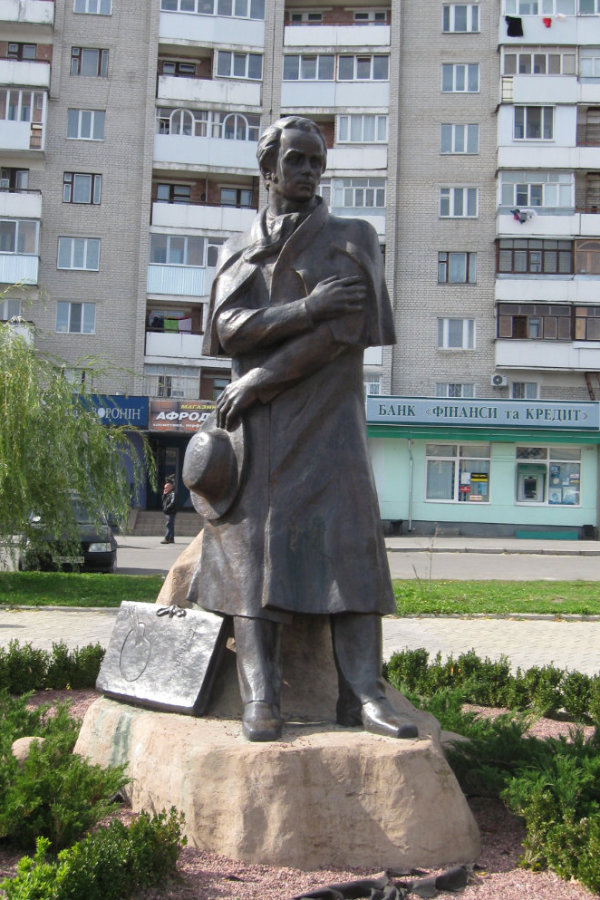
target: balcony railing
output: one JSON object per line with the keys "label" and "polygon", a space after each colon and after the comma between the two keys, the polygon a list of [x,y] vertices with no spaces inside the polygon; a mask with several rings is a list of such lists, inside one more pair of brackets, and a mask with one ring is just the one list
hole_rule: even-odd
{"label": "balcony railing", "polygon": [[256,209],[224,206],[213,206],[206,204],[182,204],[155,202],[152,206],[152,225],[159,227],[174,227],[192,230],[235,232],[244,231],[250,227],[256,215]]}
{"label": "balcony railing", "polygon": [[147,330],[145,352],[147,356],[181,359],[198,359],[202,354],[203,334],[201,333]]}
{"label": "balcony railing", "polygon": [[0,21],[5,22],[13,22],[52,26],[54,22],[54,15],[55,9],[53,0],[0,0]]}
{"label": "balcony railing", "polygon": [[4,216],[18,218],[26,218],[41,219],[42,215],[42,195],[40,190],[18,190],[12,191],[7,188],[0,187],[0,216]]}
{"label": "balcony railing", "polygon": [[199,297],[209,295],[215,272],[214,268],[196,267],[190,266],[159,264],[149,264],[147,276],[147,293],[156,294]]}
{"label": "balcony railing", "polygon": [[0,284],[38,284],[38,278],[39,260],[38,256],[19,254],[8,254],[0,253]]}

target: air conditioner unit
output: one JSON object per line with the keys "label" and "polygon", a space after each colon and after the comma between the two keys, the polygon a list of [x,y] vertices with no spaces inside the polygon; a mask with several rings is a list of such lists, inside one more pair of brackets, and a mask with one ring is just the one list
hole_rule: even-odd
{"label": "air conditioner unit", "polygon": [[496,373],[491,376],[491,387],[497,388],[506,387],[508,384],[508,377],[497,373]]}

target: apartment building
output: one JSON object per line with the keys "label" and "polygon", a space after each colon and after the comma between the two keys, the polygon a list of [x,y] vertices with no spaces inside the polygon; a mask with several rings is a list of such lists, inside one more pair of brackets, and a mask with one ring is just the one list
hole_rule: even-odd
{"label": "apartment building", "polygon": [[[448,527],[594,529],[598,516],[598,400],[600,396],[600,316],[595,290],[600,274],[600,55],[600,0],[498,0],[462,3],[403,0],[325,4],[297,0],[0,0],[0,283],[8,286],[0,301],[0,320],[18,316],[36,325],[34,340],[40,349],[63,360],[66,378],[90,381],[99,398],[99,415],[147,429],[158,459],[160,477],[180,473],[185,445],[230,377],[228,361],[202,356],[202,335],[219,246],[234,232],[246,230],[265,198],[254,155],[260,130],[280,115],[301,114],[317,120],[328,144],[328,167],[320,190],[334,214],[366,217],[379,234],[398,333],[396,348],[369,348],[364,357],[370,440],[384,518],[415,528]],[[159,499],[149,493],[143,502],[152,507]],[[104,372],[89,360],[104,360]]]}

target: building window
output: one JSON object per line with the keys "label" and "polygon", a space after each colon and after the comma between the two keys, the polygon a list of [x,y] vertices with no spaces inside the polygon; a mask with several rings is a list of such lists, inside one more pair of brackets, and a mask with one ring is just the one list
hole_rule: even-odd
{"label": "building window", "polygon": [[342,143],[364,143],[387,142],[387,129],[388,119],[387,115],[355,114],[337,116],[337,142]]}
{"label": "building window", "polygon": [[200,386],[200,369],[189,366],[173,366],[145,365],[144,370],[144,393],[153,397],[176,397],[190,399],[198,399]]}
{"label": "building window", "polygon": [[443,32],[448,33],[479,32],[479,6],[475,4],[448,4],[442,6],[443,14]]}
{"label": "building window", "polygon": [[67,138],[74,139],[89,140],[104,141],[105,125],[105,110],[68,109],[67,122]]}
{"label": "building window", "polygon": [[554,108],[550,106],[545,107],[537,106],[514,106],[514,140],[552,140],[554,127]]}
{"label": "building window", "polygon": [[472,383],[436,383],[436,397],[441,397],[458,399],[463,398],[473,398],[475,395],[475,385]]}
{"label": "building window", "polygon": [[573,339],[576,341],[600,341],[600,307],[588,306],[578,306],[574,308],[573,327]]}
{"label": "building window", "polygon": [[373,208],[384,209],[386,202],[386,180],[382,178],[369,178],[357,177],[355,178],[336,178],[332,180],[332,191],[333,195],[332,206],[336,208],[353,208],[358,209]]}
{"label": "building window", "polygon": [[323,20],[323,13],[319,11],[291,11],[289,15],[290,24],[322,24]]}
{"label": "building window", "polygon": [[56,333],[72,333],[93,334],[95,330],[95,303],[90,303],[68,302],[58,301],[57,306]]}
{"label": "building window", "polygon": [[594,15],[600,13],[600,0],[579,0],[579,13],[582,15]]}
{"label": "building window", "polygon": [[438,318],[437,322],[438,326],[438,343],[437,345],[439,349],[474,349],[475,345],[475,319],[451,318]]}
{"label": "building window", "polygon": [[58,261],[57,265],[58,269],[80,270],[99,271],[100,239],[92,238],[58,237]]}
{"label": "building window", "polygon": [[21,317],[21,301],[18,299],[5,299],[0,301],[0,321],[9,321],[12,317]]}
{"label": "building window", "polygon": [[476,218],[478,215],[478,188],[456,187],[445,187],[440,189],[440,217],[461,218]]}
{"label": "building window", "polygon": [[45,105],[45,96],[43,92],[36,92],[29,90],[1,88],[0,93],[0,120],[5,120],[23,123],[28,122],[42,124]]}
{"label": "building window", "polygon": [[501,172],[501,205],[509,207],[529,207],[570,208],[574,207],[574,179],[571,173],[563,174],[556,172],[519,171],[521,172]]}
{"label": "building window", "polygon": [[253,204],[253,193],[251,189],[228,187],[222,187],[220,190],[220,202],[222,206],[226,206],[246,208],[252,208]]}
{"label": "building window", "polygon": [[573,243],[569,241],[530,239],[500,239],[498,242],[497,273],[523,274],[573,274]]}
{"label": "building window", "polygon": [[365,397],[369,395],[381,395],[381,376],[376,376],[365,372],[365,379],[363,382]]}
{"label": "building window", "polygon": [[33,43],[28,43],[10,42],[7,44],[6,59],[23,60],[36,60],[37,45]]}
{"label": "building window", "polygon": [[479,151],[479,125],[475,124],[441,124],[441,154],[477,154]]}
{"label": "building window", "polygon": [[259,80],[262,78],[262,55],[253,53],[243,53],[219,50],[217,53],[217,75],[220,77]]}
{"label": "building window", "polygon": [[498,339],[533,340],[549,340],[568,341],[572,340],[572,310],[570,306],[566,305],[535,303],[537,304],[520,304],[498,303]]}
{"label": "building window", "polygon": [[580,470],[581,450],[576,448],[516,446],[516,503],[532,503],[552,505],[567,505],[571,506],[580,504]]}
{"label": "building window", "polygon": [[[575,13],[575,0],[504,0],[504,10],[506,14],[522,16],[530,15],[549,16],[557,14],[572,15]],[[588,0],[580,0],[580,4],[586,2]]]}
{"label": "building window", "polygon": [[150,263],[179,266],[215,267],[219,250],[225,239],[221,238],[208,238],[201,236],[174,235],[154,233],[151,237],[150,250]]}
{"label": "building window", "polygon": [[600,240],[597,239],[575,240],[575,270],[577,274],[584,275],[600,275]]}
{"label": "building window", "polygon": [[89,174],[69,172],[65,172],[63,178],[63,202],[67,203],[82,204],[89,204],[98,205],[101,201],[102,176],[98,174]]}
{"label": "building window", "polygon": [[537,399],[538,393],[538,386],[536,382],[511,382],[511,399],[528,400]]}
{"label": "building window", "polygon": [[161,11],[176,12],[241,18],[264,19],[264,0],[161,0]]}
{"label": "building window", "polygon": [[284,56],[283,75],[283,81],[306,80],[330,81],[334,80],[335,58],[332,54],[318,55],[314,54],[306,55],[292,54]]}
{"label": "building window", "polygon": [[479,64],[442,64],[442,92],[479,92]]}
{"label": "building window", "polygon": [[368,9],[364,10],[355,10],[353,16],[354,24],[360,25],[363,24],[385,24],[387,19],[387,13],[385,9]]}
{"label": "building window", "polygon": [[206,110],[196,110],[161,108],[156,109],[156,129],[158,134],[184,135],[194,137],[206,137],[220,139],[245,140],[254,142],[258,141],[260,118],[257,114],[223,113]]}
{"label": "building window", "polygon": [[377,55],[371,56],[349,56],[343,55],[338,57],[338,79],[341,81],[354,81],[377,80],[387,81],[389,76],[389,57]]}
{"label": "building window", "polygon": [[98,77],[107,77],[108,61],[108,55],[109,51],[104,49],[72,47],[71,52],[71,74],[74,75]]}
{"label": "building window", "polygon": [[474,252],[449,252],[443,251],[438,253],[438,283],[459,284],[476,283],[476,268],[477,254]]}
{"label": "building window", "polygon": [[426,500],[454,502],[489,502],[490,470],[490,444],[452,444],[432,443],[426,445]]}
{"label": "building window", "polygon": [[0,219],[0,254],[38,255],[38,242],[39,222],[31,220]]}
{"label": "building window", "polygon": [[155,202],[171,203],[178,204],[189,204],[191,201],[191,185],[163,183],[156,184],[156,191]]}
{"label": "building window", "polygon": [[583,78],[600,78],[600,47],[580,47],[580,76]]}
{"label": "building window", "polygon": [[195,78],[196,72],[196,67],[195,63],[167,60],[161,61],[161,74],[171,76],[178,77]]}
{"label": "building window", "polygon": [[525,74],[544,75],[576,75],[576,54],[572,51],[550,51],[543,48],[536,48],[535,52],[529,49],[521,51],[505,51],[503,55],[503,75]]}
{"label": "building window", "polygon": [[74,12],[101,15],[110,15],[112,11],[112,0],[74,0]]}
{"label": "building window", "polygon": [[0,191],[18,192],[27,190],[29,185],[29,169],[20,169],[12,167],[0,167]]}

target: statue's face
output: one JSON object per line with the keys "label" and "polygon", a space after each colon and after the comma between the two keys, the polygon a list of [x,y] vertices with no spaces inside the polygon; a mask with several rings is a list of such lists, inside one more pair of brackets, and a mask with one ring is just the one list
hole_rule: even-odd
{"label": "statue's face", "polygon": [[325,162],[321,142],[317,135],[306,131],[290,128],[283,130],[275,172],[271,173],[269,178],[270,190],[276,192],[286,199],[300,202],[311,200],[315,193],[323,171]]}

